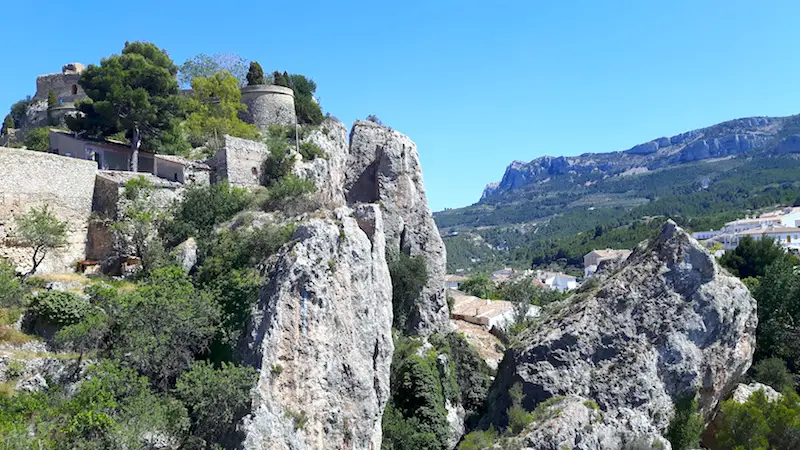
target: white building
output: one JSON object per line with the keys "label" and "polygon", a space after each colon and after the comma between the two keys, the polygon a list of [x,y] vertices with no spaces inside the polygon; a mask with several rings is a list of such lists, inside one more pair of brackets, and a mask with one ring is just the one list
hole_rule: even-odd
{"label": "white building", "polygon": [[758,241],[765,237],[771,238],[786,248],[797,248],[800,243],[800,228],[796,227],[772,226],[763,228],[749,229],[741,232],[734,235],[730,235],[726,241],[723,241],[723,247],[727,250],[735,249],[744,237],[749,236]]}
{"label": "white building", "polygon": [[545,279],[544,284],[547,286],[560,292],[563,292],[577,288],[579,284],[576,277],[561,273],[557,273]]}
{"label": "white building", "polygon": [[[515,317],[514,303],[502,300],[488,300],[469,295],[459,291],[454,291],[450,293],[453,299],[453,307],[451,310],[451,317],[457,320],[461,320],[486,327],[488,329],[497,327],[502,329],[513,322]],[[537,306],[529,305],[526,315],[529,317],[534,317],[539,315],[541,309]]]}

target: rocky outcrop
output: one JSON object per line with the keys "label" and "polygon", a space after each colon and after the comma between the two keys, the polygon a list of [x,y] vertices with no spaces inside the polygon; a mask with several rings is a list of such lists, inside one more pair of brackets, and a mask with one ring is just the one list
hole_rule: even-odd
{"label": "rocky outcrop", "polygon": [[[507,390],[515,383],[521,382],[525,396],[522,406],[529,410],[554,396],[574,396],[597,403],[602,414],[602,426],[587,427],[563,414],[550,419],[560,435],[576,434],[586,449],[619,448],[606,446],[603,442],[631,443],[638,438],[661,435],[668,426],[676,399],[697,395],[700,414],[708,421],[722,399],[728,395],[751,364],[755,343],[756,305],[745,286],[718,266],[713,256],[670,220],[652,241],[642,243],[616,271],[599,275],[599,283],[567,299],[519,339],[520,344],[506,354],[489,398],[489,412],[484,418],[484,425],[506,426],[506,409],[511,405]],[[532,449],[550,449],[549,444],[535,440],[538,425],[522,434]]]}
{"label": "rocky outcrop", "polygon": [[346,126],[335,119],[326,119],[320,127],[310,133],[306,140],[320,147],[325,152],[326,158],[316,158],[311,161],[298,161],[293,169],[295,175],[315,183],[320,200],[328,207],[343,206],[345,202],[344,188],[346,168],[349,150],[348,145],[348,134]]}
{"label": "rocky outcrop", "polygon": [[381,442],[381,418],[389,393],[389,372],[393,348],[391,329],[392,318],[391,283],[385,258],[384,229],[381,211],[377,205],[362,205],[353,210],[342,207],[324,218],[314,218],[300,225],[294,236],[295,243],[284,249],[266,264],[265,278],[269,283],[263,287],[249,330],[243,358],[258,369],[259,376],[253,399],[252,412],[244,421],[244,449],[378,449]]}
{"label": "rocky outcrop", "polygon": [[[748,384],[739,384],[730,395],[729,399],[741,404],[747,402],[757,391],[763,391],[765,397],[768,402],[774,402],[781,399],[783,395],[772,388],[764,384],[756,382]],[[725,416],[721,408],[716,414],[711,422],[703,433],[701,441],[704,448],[715,450],[719,448],[716,436],[725,423]]]}
{"label": "rocky outcrop", "polygon": [[345,198],[349,204],[370,203],[379,203],[383,211],[387,248],[391,251],[402,251],[407,254],[424,256],[427,264],[428,281],[423,289],[407,328],[409,332],[425,335],[448,329],[449,323],[444,284],[446,255],[445,248],[427,203],[419,158],[415,143],[405,135],[370,121],[359,121],[354,124],[350,137],[350,149],[344,188]]}

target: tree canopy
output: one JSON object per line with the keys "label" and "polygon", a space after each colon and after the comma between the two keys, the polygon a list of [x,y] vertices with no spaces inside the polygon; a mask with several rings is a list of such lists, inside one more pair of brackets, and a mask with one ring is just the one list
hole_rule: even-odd
{"label": "tree canopy", "polygon": [[779,244],[775,242],[772,238],[765,237],[757,241],[749,236],[745,236],[740,242],[734,251],[725,253],[720,259],[720,263],[740,278],[757,277],[764,275],[768,266],[778,259],[787,259],[797,264],[797,258],[786,253]]}
{"label": "tree canopy", "polygon": [[245,82],[248,68],[246,60],[237,54],[233,53],[218,53],[213,55],[199,54],[185,61],[180,67],[178,73],[178,81],[181,86],[191,86],[195,78],[201,77],[208,78],[224,71],[229,73],[237,80],[238,86],[242,86]]}
{"label": "tree canopy", "polygon": [[77,104],[77,108],[82,113],[67,122],[71,130],[85,131],[89,136],[106,137],[123,131],[131,143],[132,153],[130,166],[132,171],[138,171],[138,152],[141,147],[150,150],[157,150],[160,139],[174,134],[177,121],[184,116],[184,105],[177,93],[178,85],[175,78],[178,69],[166,52],[149,42],[126,43],[122,53],[102,60],[100,65],[90,65],[81,75],[79,82],[90,100]]}
{"label": "tree canopy", "polygon": [[254,125],[245,123],[237,115],[246,108],[241,102],[240,81],[226,71],[221,71],[207,77],[195,77],[192,82],[193,93],[190,102],[191,113],[185,123],[185,128],[190,144],[195,147],[201,146],[212,140],[216,145],[225,134],[248,139],[259,139],[260,133]]}

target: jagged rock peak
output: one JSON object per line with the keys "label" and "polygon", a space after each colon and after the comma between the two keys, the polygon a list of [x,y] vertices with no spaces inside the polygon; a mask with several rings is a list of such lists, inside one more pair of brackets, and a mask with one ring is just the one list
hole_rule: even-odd
{"label": "jagged rock peak", "polygon": [[448,329],[449,323],[444,281],[446,261],[446,251],[427,202],[419,157],[415,143],[405,135],[382,125],[369,121],[356,121],[351,131],[349,158],[346,169],[344,191],[348,204],[377,203],[381,205],[384,219],[387,250],[413,255],[422,255],[427,262],[428,280],[417,302],[406,331],[422,335],[427,335]]}
{"label": "jagged rock peak", "polygon": [[254,311],[242,357],[259,371],[251,413],[243,422],[244,449],[335,449],[344,448],[364,450],[379,448],[381,443],[381,419],[389,393],[389,372],[393,348],[391,329],[392,320],[391,283],[386,262],[382,214],[378,205],[361,205],[354,211],[346,207],[339,208],[323,217],[310,219],[299,226],[294,237],[295,243],[285,248],[265,266],[267,285],[262,287],[259,301]]}
{"label": "jagged rock peak", "polygon": [[[742,283],[719,267],[712,255],[670,220],[654,239],[642,243],[617,270],[599,277],[599,285],[590,284],[551,310],[504,358],[488,402],[489,408],[483,424],[506,425],[505,412],[509,406],[508,389],[520,381],[525,395],[523,406],[530,410],[554,396],[568,396],[573,407],[597,404],[603,415],[596,421],[574,420],[563,414],[533,425],[520,436],[523,446],[534,449],[559,449],[564,447],[588,450],[616,448],[644,439],[652,441],[664,433],[674,412],[673,404],[678,399],[696,394],[700,411],[706,421],[710,420],[720,401],[728,395],[751,364],[755,343],[756,303]],[[543,435],[542,427],[551,429]]]}

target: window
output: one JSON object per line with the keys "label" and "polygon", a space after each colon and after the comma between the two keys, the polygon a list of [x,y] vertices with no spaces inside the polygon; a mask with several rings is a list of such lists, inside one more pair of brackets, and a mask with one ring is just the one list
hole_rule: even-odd
{"label": "window", "polygon": [[77,95],[78,91],[78,89],[77,85],[73,84],[71,88],[72,95]]}
{"label": "window", "polygon": [[256,167],[252,167],[251,171],[254,176],[258,176],[258,169]]}

